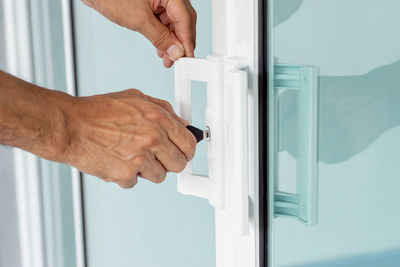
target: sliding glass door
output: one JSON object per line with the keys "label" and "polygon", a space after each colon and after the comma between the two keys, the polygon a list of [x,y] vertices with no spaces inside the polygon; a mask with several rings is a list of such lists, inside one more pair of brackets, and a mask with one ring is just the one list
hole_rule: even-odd
{"label": "sliding glass door", "polygon": [[268,162],[269,238],[268,253],[270,266],[400,266],[400,163],[400,37],[398,33],[400,2],[388,0],[340,0],[336,1],[306,0],[287,1],[281,0],[269,0],[268,5],[268,27],[263,34],[267,50],[265,59],[268,72],[267,100],[268,112]]}

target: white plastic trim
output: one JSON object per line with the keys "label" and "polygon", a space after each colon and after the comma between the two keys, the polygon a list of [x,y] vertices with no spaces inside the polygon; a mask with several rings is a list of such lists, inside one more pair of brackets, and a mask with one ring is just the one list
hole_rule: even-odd
{"label": "white plastic trim", "polygon": [[[14,159],[18,222],[20,251],[22,267],[27,267],[44,266],[45,261],[44,250],[42,220],[42,214],[40,182],[38,159],[33,155],[18,149],[13,149]],[[31,45],[30,17],[29,14],[29,3],[25,0],[19,1],[3,1],[4,19],[6,25],[5,30],[6,66],[8,72],[27,80],[33,80]]]}
{"label": "white plastic trim", "polygon": [[[73,203],[74,219],[75,248],[76,256],[76,267],[85,267],[84,229],[83,221],[82,200],[81,176],[79,170],[73,168],[71,169],[72,177]],[[75,85],[76,83],[73,44],[73,35],[71,7],[71,0],[62,0],[63,35],[64,39],[64,54],[67,88],[67,92],[71,95],[76,95],[76,90]]]}

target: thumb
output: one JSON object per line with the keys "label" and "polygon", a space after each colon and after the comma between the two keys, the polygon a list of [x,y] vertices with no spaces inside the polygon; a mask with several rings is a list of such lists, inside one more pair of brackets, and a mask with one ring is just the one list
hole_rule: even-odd
{"label": "thumb", "polygon": [[185,52],[183,46],[172,31],[167,27],[163,24],[162,24],[154,15],[150,17],[150,21],[148,21],[147,25],[143,25],[141,33],[152,43],[154,47],[164,52],[170,60],[175,61],[180,58],[184,56]]}

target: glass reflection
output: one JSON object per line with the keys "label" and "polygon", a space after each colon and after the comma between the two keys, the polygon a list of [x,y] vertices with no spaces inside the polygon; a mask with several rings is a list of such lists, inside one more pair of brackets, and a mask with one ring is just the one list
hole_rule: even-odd
{"label": "glass reflection", "polygon": [[[400,124],[400,61],[380,67],[364,75],[352,76],[320,76],[319,135],[319,161],[329,164],[339,163],[347,160],[362,151],[385,131]],[[281,122],[280,151],[286,151],[295,158],[297,158],[297,147],[296,143],[297,125],[297,92],[293,90],[282,92],[279,100],[282,104]]]}

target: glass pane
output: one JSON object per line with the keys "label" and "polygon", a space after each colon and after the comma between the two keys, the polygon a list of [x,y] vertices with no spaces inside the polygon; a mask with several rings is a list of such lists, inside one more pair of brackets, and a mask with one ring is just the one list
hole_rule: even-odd
{"label": "glass pane", "polygon": [[[125,190],[113,184],[105,183],[97,178],[84,175],[84,203],[87,256],[88,265],[98,267],[115,266],[178,267],[194,266],[192,267],[215,266],[215,239],[214,210],[206,200],[182,195],[177,192],[176,175],[170,173],[162,184],[153,184],[141,178],[133,189]],[[86,6],[81,1],[75,0],[74,5],[75,31],[77,55],[78,89],[80,95],[91,95],[136,88],[151,96],[167,100],[173,104],[174,94],[173,69],[165,70],[152,45],[139,34],[113,24]],[[191,1],[198,13],[197,44],[197,57],[204,57],[211,52],[211,1]],[[199,172],[206,173],[204,158],[195,160],[195,164]],[[195,94],[199,99],[198,104],[205,103],[205,94]],[[195,114],[196,122],[201,123],[202,116]],[[205,154],[200,151],[196,157]],[[200,111],[193,109],[195,113]]]}
{"label": "glass pane", "polygon": [[[285,64],[316,67],[319,71],[318,80],[318,137],[317,141],[318,171],[318,207],[317,224],[309,226],[297,219],[279,216],[271,219],[272,230],[270,256],[276,266],[400,266],[400,210],[397,205],[400,201],[400,166],[399,162],[400,154],[400,37],[398,33],[400,2],[389,0],[369,0],[365,1],[349,0],[328,1],[314,0],[270,0],[270,30],[269,42],[271,57],[270,65]],[[274,157],[269,160],[272,167],[271,188],[289,193],[302,197],[297,184],[305,181],[296,176],[297,165],[301,163],[298,149],[307,140],[299,138],[304,120],[297,115],[303,103],[299,101],[301,90],[278,91],[273,78],[269,80],[269,106],[273,106],[269,124],[271,142],[276,143]],[[274,77],[273,67],[268,77]]]}

